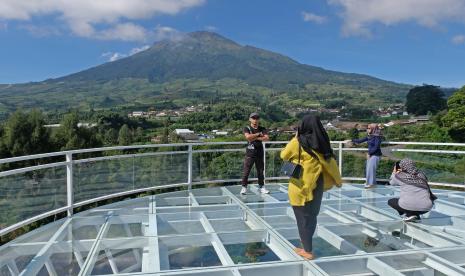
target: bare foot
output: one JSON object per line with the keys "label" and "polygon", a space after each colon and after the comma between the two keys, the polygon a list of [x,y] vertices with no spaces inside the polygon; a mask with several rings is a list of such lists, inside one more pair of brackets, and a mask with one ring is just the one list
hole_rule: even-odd
{"label": "bare foot", "polygon": [[296,247],[295,249],[294,247],[294,253],[295,251],[298,255],[300,252],[304,252],[306,251],[302,248],[300,248]]}
{"label": "bare foot", "polygon": [[313,260],[315,258],[313,254],[310,252],[306,252],[305,250],[301,250],[303,251],[296,252],[297,254],[305,259],[309,260]]}

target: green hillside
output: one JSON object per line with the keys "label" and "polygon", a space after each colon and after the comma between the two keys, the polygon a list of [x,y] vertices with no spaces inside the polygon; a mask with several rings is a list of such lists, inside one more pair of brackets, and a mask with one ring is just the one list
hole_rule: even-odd
{"label": "green hillside", "polygon": [[11,85],[0,85],[0,114],[4,115],[18,108],[39,108],[47,112],[73,108],[92,109],[146,105],[156,106],[163,102],[169,101],[178,106],[194,103],[205,103],[235,99],[237,95],[258,95],[268,102],[287,106],[319,104],[328,99],[342,99],[353,105],[362,103],[380,105],[395,101],[402,101],[410,86],[382,80],[365,75],[344,73],[326,70],[322,68],[301,64],[296,61],[282,55],[250,46],[242,46],[217,34],[208,32],[194,32],[177,41],[160,41],[147,50],[123,59],[111,62],[70,75],[41,82]]}

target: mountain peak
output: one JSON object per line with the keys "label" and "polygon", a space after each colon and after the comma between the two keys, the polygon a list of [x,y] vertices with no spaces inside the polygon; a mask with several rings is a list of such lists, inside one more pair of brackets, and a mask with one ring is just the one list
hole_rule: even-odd
{"label": "mountain peak", "polygon": [[188,32],[187,36],[196,40],[199,41],[207,43],[222,43],[231,44],[236,46],[240,46],[240,45],[233,41],[217,33],[208,31],[197,31],[189,33]]}
{"label": "mountain peak", "polygon": [[217,33],[209,31],[195,31],[187,34],[188,36],[196,38],[215,38],[226,39],[226,38]]}

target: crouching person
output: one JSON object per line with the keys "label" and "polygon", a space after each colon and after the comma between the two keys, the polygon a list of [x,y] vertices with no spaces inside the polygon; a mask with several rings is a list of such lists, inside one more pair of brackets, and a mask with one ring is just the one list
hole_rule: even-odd
{"label": "crouching person", "polygon": [[424,214],[430,211],[433,205],[433,201],[437,198],[431,192],[426,175],[422,172],[418,170],[414,162],[410,159],[404,159],[399,162],[396,165],[390,179],[390,184],[400,186],[400,198],[393,198],[388,200],[388,205],[398,211],[401,216],[405,214],[404,221],[409,222],[414,222],[420,220],[420,215]]}

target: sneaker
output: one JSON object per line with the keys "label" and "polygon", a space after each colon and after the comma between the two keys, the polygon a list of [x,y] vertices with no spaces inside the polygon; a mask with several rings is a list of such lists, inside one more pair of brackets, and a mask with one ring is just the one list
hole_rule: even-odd
{"label": "sneaker", "polygon": [[399,230],[396,230],[392,231],[391,235],[394,237],[400,237],[401,236],[401,232]]}
{"label": "sneaker", "polygon": [[403,221],[406,222],[415,222],[419,220],[419,219],[418,217],[414,215],[415,216],[411,216],[403,218]]}
{"label": "sneaker", "polygon": [[365,185],[364,188],[366,189],[370,189],[375,187],[375,185]]}
{"label": "sneaker", "polygon": [[262,194],[268,194],[271,192],[264,187],[261,188],[259,188],[259,192]]}
{"label": "sneaker", "polygon": [[240,192],[241,195],[246,195],[247,191],[247,188],[246,187],[242,187],[241,191]]}

